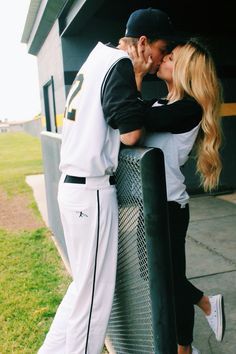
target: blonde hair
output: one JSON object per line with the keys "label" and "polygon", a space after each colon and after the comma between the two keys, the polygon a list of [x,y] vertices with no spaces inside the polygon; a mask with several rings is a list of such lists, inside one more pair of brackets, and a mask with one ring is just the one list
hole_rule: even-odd
{"label": "blonde hair", "polygon": [[215,66],[212,57],[206,48],[205,48],[194,39],[179,47],[177,54],[173,72],[173,89],[169,93],[167,98],[172,102],[187,96],[193,97],[199,104],[202,108],[202,114],[201,127],[195,144],[196,150],[197,166],[197,170],[200,174],[201,180],[201,184],[206,192],[216,188],[219,182],[219,178],[222,168],[219,150],[221,143],[221,137],[220,112],[222,100],[222,91],[220,83],[217,77]]}
{"label": "blonde hair", "polygon": [[[120,37],[119,44],[122,45],[124,47],[131,45],[137,46],[139,39],[140,38],[130,37],[122,37],[121,39]],[[158,40],[159,39],[153,39],[147,38],[147,42],[150,43],[152,43]]]}
{"label": "blonde hair", "polygon": [[131,45],[137,46],[138,40],[138,38],[128,37],[122,37],[121,39],[120,37],[119,44],[123,50],[124,49],[128,46]]}

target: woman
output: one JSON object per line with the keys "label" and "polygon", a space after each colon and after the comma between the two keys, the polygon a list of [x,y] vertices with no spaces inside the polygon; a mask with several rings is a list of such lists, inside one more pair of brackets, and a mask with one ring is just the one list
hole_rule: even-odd
{"label": "woman", "polygon": [[[205,191],[210,191],[217,187],[221,170],[221,163],[219,153],[219,148],[221,143],[220,122],[221,88],[216,73],[214,62],[208,50],[196,40],[192,39],[186,43],[176,46],[171,53],[164,57],[157,73],[157,77],[165,81],[168,89],[168,94],[166,98],[147,104],[147,115],[145,126],[147,131],[142,144],[146,146],[160,148],[164,153],[171,246],[175,299],[178,354],[198,354],[198,350],[192,346],[194,319],[194,305],[199,306],[203,311],[218,341],[222,341],[225,327],[223,298],[221,294],[208,296],[189,282],[186,277],[185,246],[186,235],[189,222],[189,207],[188,202],[189,198],[181,168],[187,160],[192,148],[196,147],[197,170],[201,177],[201,182]],[[131,46],[129,52],[133,61],[138,89],[141,91],[142,80],[152,60],[139,47]]]}

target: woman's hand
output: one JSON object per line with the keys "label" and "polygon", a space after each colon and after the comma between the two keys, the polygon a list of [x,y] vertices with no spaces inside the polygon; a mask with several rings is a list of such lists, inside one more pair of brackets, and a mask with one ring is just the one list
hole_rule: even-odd
{"label": "woman's hand", "polygon": [[132,45],[128,47],[128,53],[132,61],[134,69],[136,82],[138,90],[141,91],[142,82],[143,78],[149,71],[152,64],[152,59],[150,54],[147,49],[145,50],[143,46],[138,43],[137,48],[136,46]]}

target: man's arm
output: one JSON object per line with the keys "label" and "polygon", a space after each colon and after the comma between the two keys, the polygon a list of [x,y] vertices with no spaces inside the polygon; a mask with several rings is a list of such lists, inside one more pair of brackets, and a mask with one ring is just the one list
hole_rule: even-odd
{"label": "man's arm", "polygon": [[142,130],[146,107],[140,98],[137,90],[133,68],[131,61],[128,59],[121,59],[115,66],[106,80],[102,97],[102,103],[105,120],[114,129],[119,129],[121,142],[126,145],[130,146],[136,144],[139,140],[142,134]]}
{"label": "man's arm", "polygon": [[142,135],[142,129],[137,129],[137,130],[129,132],[130,133],[121,134],[120,137],[121,142],[126,145],[131,146],[136,144],[140,139]]}

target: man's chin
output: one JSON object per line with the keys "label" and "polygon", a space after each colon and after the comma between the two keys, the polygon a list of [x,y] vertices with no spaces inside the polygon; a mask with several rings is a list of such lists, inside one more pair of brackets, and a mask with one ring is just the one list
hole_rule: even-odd
{"label": "man's chin", "polygon": [[151,73],[152,75],[157,74],[158,70],[159,70],[159,66],[156,68],[154,68],[149,71],[150,75]]}
{"label": "man's chin", "polygon": [[155,69],[152,70],[151,71],[150,69],[149,74],[154,75],[157,73],[157,70]]}

